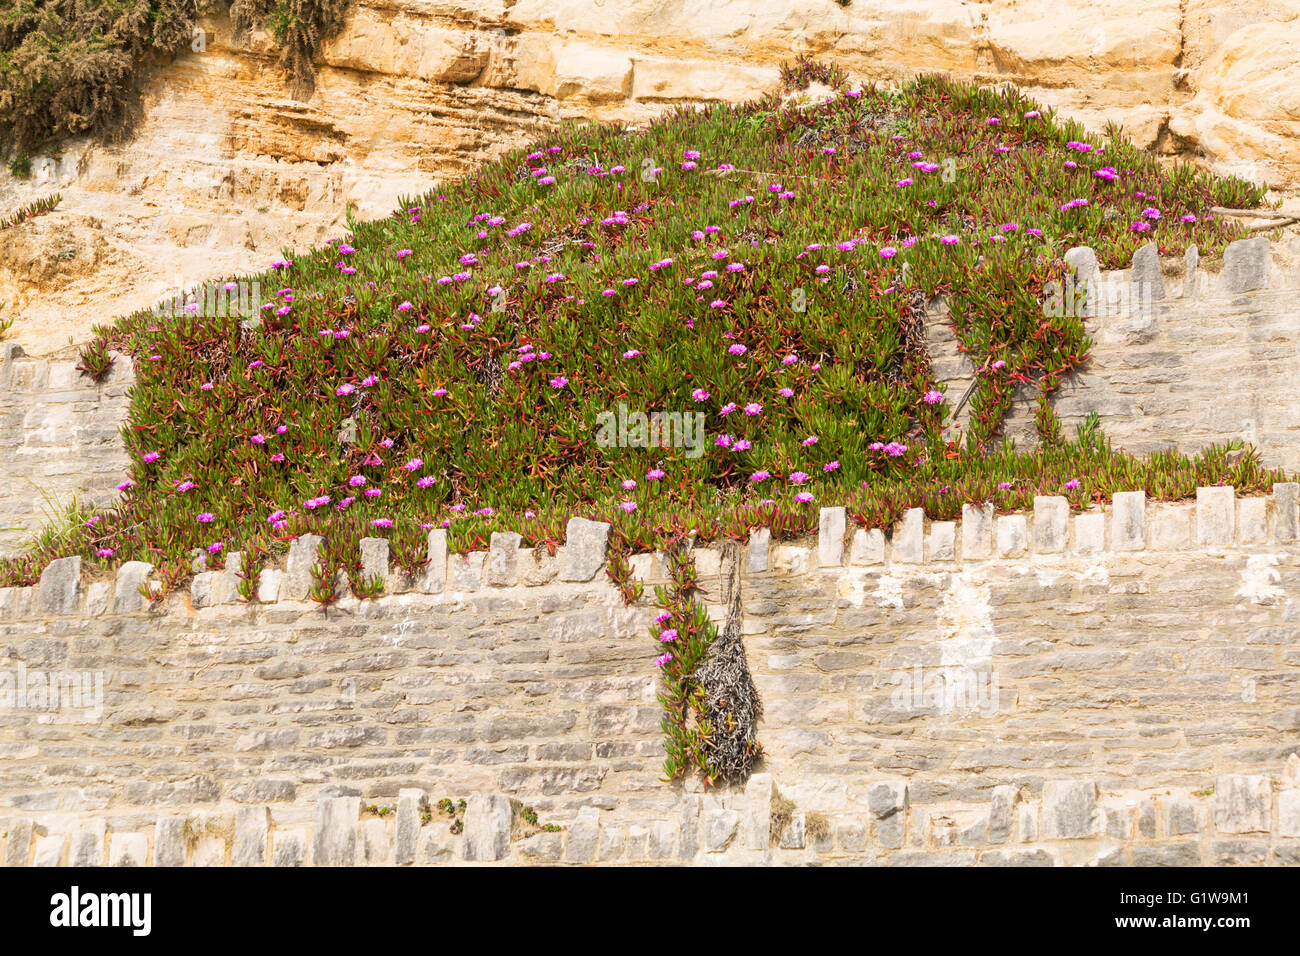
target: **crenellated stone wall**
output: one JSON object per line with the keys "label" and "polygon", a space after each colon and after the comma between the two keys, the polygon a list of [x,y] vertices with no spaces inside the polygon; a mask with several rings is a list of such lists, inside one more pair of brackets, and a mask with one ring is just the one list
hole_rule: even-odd
{"label": "crenellated stone wall", "polygon": [[128,394],[133,378],[131,359],[118,355],[110,372],[99,385],[77,370],[78,359],[51,360],[28,357],[17,343],[0,342],[0,556],[24,551],[35,533],[57,516],[75,498],[97,507],[108,507],[120,496],[115,487],[123,481],[129,461],[119,434],[129,406]]}
{"label": "crenellated stone wall", "polygon": [[[261,572],[255,601],[242,602],[235,589],[240,558],[197,576],[188,590],[150,601],[151,567],[127,563],[113,579],[94,579],[75,557],[51,563],[37,587],[0,589],[0,692],[12,691],[0,716],[0,809],[6,863],[150,864],[554,863],[1203,864],[1300,863],[1300,611],[1300,486],[1288,482],[1266,497],[1237,498],[1230,487],[1201,488],[1194,502],[1149,504],[1141,492],[1120,493],[1109,507],[1071,514],[1064,498],[1039,497],[1031,515],[967,506],[960,522],[931,522],[915,509],[887,533],[851,527],[842,508],[822,508],[817,539],[776,543],[760,530],[747,545],[694,550],[705,596],[716,601],[724,578],[741,588],[741,633],[764,710],[759,729],[766,759],[744,786],[706,792],[699,782],[664,783],[651,601],[626,606],[603,572],[608,526],[575,518],[557,555],[520,549],[514,535],[495,535],[489,552],[448,554],[444,531],[430,533],[428,571],[415,581],[390,570],[385,540],[366,539],[364,573],[386,575],[387,594],[363,601],[346,595],[326,610],[305,599],[319,539],[297,538],[281,566]],[[51,711],[48,687],[76,676],[102,678],[102,693]],[[633,572],[649,584],[665,581],[660,555],[634,555]]]}

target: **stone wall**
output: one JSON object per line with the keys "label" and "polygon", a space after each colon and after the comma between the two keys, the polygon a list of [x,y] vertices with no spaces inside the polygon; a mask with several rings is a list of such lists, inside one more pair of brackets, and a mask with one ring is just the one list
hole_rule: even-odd
{"label": "stone wall", "polygon": [[119,434],[128,408],[128,392],[133,378],[130,358],[120,355],[103,383],[97,384],[76,370],[77,359],[53,360],[31,358],[15,343],[0,343],[0,556],[22,551],[35,534],[75,498],[98,507],[107,507],[119,496],[115,486],[123,480],[129,461]]}
{"label": "stone wall", "polygon": [[[1212,262],[1199,259],[1194,249],[1185,257],[1159,257],[1153,244],[1138,251],[1129,269],[1100,272],[1094,253],[1085,246],[1068,251],[1066,258],[1075,264],[1078,283],[1089,281],[1098,291],[1094,313],[1075,302],[1093,344],[1087,368],[1061,386],[1053,402],[1067,438],[1094,411],[1112,445],[1140,455],[1172,447],[1188,454],[1235,438],[1259,448],[1264,465],[1300,471],[1300,369],[1296,340],[1300,325],[1300,238],[1277,244],[1260,237],[1231,243],[1224,257]],[[928,314],[927,333],[935,375],[946,384],[949,407],[953,407],[972,381],[974,366],[960,351],[940,306]],[[1038,443],[1033,413],[1037,391],[1023,387],[1005,423],[1005,434],[1023,448]],[[969,404],[956,418],[962,428],[969,422]]]}
{"label": "stone wall", "polygon": [[[556,556],[519,549],[515,535],[495,535],[489,553],[447,554],[445,532],[430,533],[428,571],[415,581],[390,572],[385,541],[366,540],[365,574],[387,573],[388,594],[322,609],[305,600],[318,539],[298,538],[282,566],[262,572],[255,602],[240,603],[233,568],[201,572],[187,591],[148,601],[151,567],[130,562],[111,580],[92,580],[75,557],[51,563],[37,587],[0,589],[0,678],[29,689],[25,704],[0,711],[0,814],[7,863],[297,864],[482,862],[828,862],[996,864],[1300,863],[1300,628],[1292,596],[1300,589],[1300,485],[1278,484],[1270,497],[1236,499],[1232,488],[1201,488],[1194,503],[1148,504],[1141,492],[1118,494],[1112,507],[1071,515],[1064,498],[1039,497],[1031,515],[967,506],[960,522],[929,522],[915,509],[887,534],[849,527],[842,509],[824,508],[816,540],[774,543],[761,531],[745,547],[695,549],[704,593],[715,600],[725,579],[740,588],[745,649],[765,710],[758,729],[767,757],[745,786],[714,791],[659,780],[662,748],[649,600],[626,607],[602,571],[607,527],[575,518]],[[103,698],[45,713],[30,689],[53,675],[102,675]],[[634,573],[651,585],[665,580],[660,556],[634,555]],[[442,798],[467,801],[463,817],[438,810]]]}

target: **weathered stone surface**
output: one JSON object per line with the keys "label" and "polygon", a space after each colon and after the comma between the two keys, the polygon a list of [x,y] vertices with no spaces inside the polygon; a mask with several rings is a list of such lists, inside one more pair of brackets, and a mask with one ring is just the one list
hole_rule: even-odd
{"label": "weathered stone surface", "polygon": [[1146,521],[1145,517],[1146,501],[1145,491],[1118,492],[1113,495],[1113,503],[1111,535],[1112,547],[1118,551],[1134,551],[1146,549]]}
{"label": "weathered stone surface", "polygon": [[185,830],[186,819],[182,817],[160,817],[155,824],[154,843],[154,866],[176,867],[184,866],[186,861]]}
{"label": "weathered stone surface", "polygon": [[1009,558],[1020,557],[1026,554],[1028,546],[1027,525],[1025,515],[1000,515],[996,520],[996,533],[997,555],[1001,558]]}
{"label": "weathered stone surface", "polygon": [[1136,284],[1135,294],[1148,301],[1158,301],[1166,298],[1166,291],[1160,264],[1158,244],[1151,242],[1141,247],[1134,253],[1131,270],[1131,281]]}
{"label": "weathered stone surface", "polygon": [[590,863],[596,860],[600,834],[600,812],[597,808],[589,806],[580,809],[574,821],[569,827],[566,858],[569,862],[582,863]]}
{"label": "weathered stone surface", "polygon": [[893,561],[901,563],[921,563],[924,559],[924,509],[913,508],[907,510],[895,527],[891,541]]}
{"label": "weathered stone surface", "polygon": [[123,563],[117,570],[112,607],[113,614],[126,614],[138,612],[144,609],[148,603],[139,589],[147,583],[153,572],[153,564],[134,560]]}
{"label": "weathered stone surface", "polygon": [[746,572],[752,574],[767,572],[769,565],[770,529],[766,527],[751,530],[746,553],[747,557]]}
{"label": "weathered stone surface", "polygon": [[385,538],[371,537],[365,537],[360,540],[361,576],[364,582],[378,581],[386,582],[388,577],[390,553],[389,541]]}
{"label": "weathered stone surface", "polygon": [[844,564],[845,551],[846,511],[844,507],[820,508],[819,517],[818,548],[819,563],[823,567],[838,567]]}
{"label": "weathered stone surface", "polygon": [[1268,286],[1271,254],[1270,241],[1266,236],[1250,239],[1239,239],[1229,243],[1224,252],[1222,281],[1227,292],[1241,293],[1264,288]]}
{"label": "weathered stone surface", "polygon": [[704,819],[704,848],[707,853],[722,853],[731,845],[741,822],[741,814],[733,810],[716,809],[706,812]]}
{"label": "weathered stone surface", "polygon": [[850,557],[850,564],[857,566],[866,566],[883,564],[885,560],[885,550],[886,542],[883,530],[876,528],[871,529],[858,529],[853,536]]}
{"label": "weathered stone surface", "polygon": [[1197,542],[1203,546],[1227,547],[1233,543],[1235,530],[1235,495],[1233,487],[1203,487],[1197,489]]}
{"label": "weathered stone surface", "polygon": [[1273,484],[1273,540],[1281,543],[1290,542],[1300,539],[1300,483],[1287,482]]}
{"label": "weathered stone surface", "polygon": [[1034,552],[1042,554],[1055,554],[1065,550],[1067,540],[1069,511],[1069,503],[1066,498],[1059,496],[1036,496],[1034,500]]}
{"label": "weathered stone surface", "polygon": [[108,865],[112,867],[140,867],[148,865],[148,836],[143,833],[115,833],[110,836]]}
{"label": "weathered stone surface", "polygon": [[1099,831],[1101,822],[1097,804],[1097,787],[1092,781],[1067,780],[1046,781],[1043,788],[1043,836],[1047,839],[1073,839],[1093,836]]}
{"label": "weathered stone surface", "polygon": [[39,589],[39,606],[44,613],[55,615],[67,615],[77,613],[81,591],[80,586],[81,560],[79,556],[54,559],[49,563],[41,573]]}
{"label": "weathered stone surface", "polygon": [[1244,833],[1270,830],[1270,817],[1272,797],[1271,781],[1266,777],[1249,775],[1227,775],[1216,778],[1214,798],[1214,818],[1216,828],[1223,833]]}
{"label": "weathered stone surface", "polygon": [[558,576],[561,581],[583,582],[592,580],[604,565],[610,526],[605,523],[591,521],[577,516],[569,520],[566,530],[566,541],[560,552],[559,571]]}
{"label": "weathered stone surface", "polygon": [[743,819],[745,846],[751,850],[767,851],[769,843],[771,820],[771,804],[775,790],[771,774],[765,773],[752,774],[745,788],[745,807]]}
{"label": "weathered stone surface", "polygon": [[403,788],[399,793],[397,805],[397,816],[394,846],[394,858],[397,865],[411,864],[416,860],[421,823],[421,813],[425,798],[424,791],[414,788]]}
{"label": "weathered stone surface", "polygon": [[265,866],[267,859],[268,837],[271,819],[270,810],[266,806],[240,807],[236,812],[234,842],[231,855],[231,866]]}
{"label": "weathered stone surface", "polygon": [[490,549],[487,561],[487,581],[490,586],[514,586],[518,581],[520,554],[522,536],[514,532],[493,532],[490,539]]}
{"label": "weathered stone surface", "polygon": [[469,799],[464,820],[463,858],[468,861],[490,861],[503,859],[508,854],[512,817],[511,803],[507,797],[497,794],[491,795],[477,794]]}
{"label": "weathered stone surface", "polygon": [[991,503],[978,508],[970,504],[964,504],[962,508],[962,557],[968,560],[989,558],[993,553],[993,533],[994,511]]}
{"label": "weathered stone surface", "polygon": [[307,534],[293,540],[290,545],[284,577],[281,587],[280,599],[287,601],[306,601],[313,585],[312,568],[317,562],[320,548],[324,539],[320,535]]}
{"label": "weathered stone surface", "polygon": [[439,528],[430,530],[427,541],[427,550],[428,562],[423,580],[423,592],[431,594],[442,593],[446,584],[448,557],[447,535],[444,529]]}
{"label": "weathered stone surface", "polygon": [[358,837],[358,827],[361,802],[359,797],[326,797],[319,800],[317,813],[312,860],[315,866],[351,866],[357,863]]}

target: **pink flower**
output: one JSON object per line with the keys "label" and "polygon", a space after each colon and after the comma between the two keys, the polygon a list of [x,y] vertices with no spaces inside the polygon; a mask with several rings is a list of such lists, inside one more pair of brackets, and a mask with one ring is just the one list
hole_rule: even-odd
{"label": "pink flower", "polygon": [[805,447],[817,444],[818,440],[818,436],[809,436],[800,443]]}
{"label": "pink flower", "polygon": [[624,512],[629,514],[636,510],[636,502],[628,500],[621,503],[620,507]]}
{"label": "pink flower", "polygon": [[751,475],[750,479],[752,483],[760,483],[772,476],[768,470],[758,470]]}
{"label": "pink flower", "polygon": [[749,403],[744,407],[745,414],[749,416],[756,416],[762,413],[763,407],[760,403]]}
{"label": "pink flower", "polygon": [[805,473],[801,471],[794,471],[789,476],[789,481],[793,484],[802,484],[808,480],[809,476]]}
{"label": "pink flower", "polygon": [[660,635],[661,642],[666,643],[676,641],[679,635],[677,629],[670,628],[662,631]]}
{"label": "pink flower", "polygon": [[670,653],[666,653],[655,660],[655,664],[660,667],[664,666],[674,658]]}
{"label": "pink flower", "polygon": [[949,245],[959,243],[959,237],[953,234],[949,234],[941,237],[940,242]]}
{"label": "pink flower", "polygon": [[264,445],[266,442],[266,436],[259,433],[251,436],[250,440],[253,444],[260,445]]}
{"label": "pink flower", "polygon": [[157,460],[161,457],[159,452],[155,451],[150,451],[152,452],[145,453],[142,457],[143,462],[147,463],[151,463]]}
{"label": "pink flower", "polygon": [[1071,490],[1077,488],[1081,486],[1081,482],[1077,479],[1071,479],[1064,484],[1064,489]]}
{"label": "pink flower", "polygon": [[623,359],[632,359],[643,355],[641,351],[635,349],[631,349],[623,352]]}
{"label": "pink flower", "polygon": [[356,391],[355,386],[349,384],[340,385],[336,390],[336,396],[343,397],[351,394]]}
{"label": "pink flower", "polygon": [[656,481],[660,480],[665,477],[665,473],[662,469],[654,468],[647,471],[646,476],[647,480]]}
{"label": "pink flower", "polygon": [[814,496],[809,492],[804,491],[797,493],[793,496],[795,501],[802,503],[808,503],[814,500]]}
{"label": "pink flower", "polygon": [[625,490],[634,490],[637,486],[637,482],[632,479],[626,479],[621,483],[621,487]]}
{"label": "pink flower", "polygon": [[418,457],[412,457],[403,467],[407,470],[412,472],[417,470],[423,465],[423,461]]}
{"label": "pink flower", "polygon": [[936,404],[943,401],[944,396],[942,392],[936,390],[932,390],[926,392],[923,396],[922,401],[928,404]]}
{"label": "pink flower", "polygon": [[738,406],[734,403],[728,403],[719,409],[719,416],[726,416],[737,410]]}
{"label": "pink flower", "polygon": [[393,521],[388,518],[378,518],[371,521],[370,524],[372,527],[383,528],[391,528],[393,525]]}
{"label": "pink flower", "polygon": [[549,383],[552,388],[557,390],[562,389],[568,384],[569,381],[564,375],[560,375],[550,379]]}
{"label": "pink flower", "polygon": [[196,515],[196,521],[200,523],[212,523],[215,519],[215,514],[208,512],[204,512]]}
{"label": "pink flower", "polygon": [[897,255],[897,250],[894,248],[889,246],[881,248],[880,253],[881,257],[887,259],[892,258]]}
{"label": "pink flower", "polygon": [[742,344],[737,343],[729,346],[728,352],[733,355],[742,355],[747,351],[747,347]]}
{"label": "pink flower", "polygon": [[702,388],[694,389],[691,394],[694,401],[699,402],[705,401],[710,398],[710,393]]}

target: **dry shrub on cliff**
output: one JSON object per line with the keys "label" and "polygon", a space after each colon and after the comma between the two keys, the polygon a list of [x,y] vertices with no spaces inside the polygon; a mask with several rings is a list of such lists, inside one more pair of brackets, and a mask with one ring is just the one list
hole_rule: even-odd
{"label": "dry shrub on cliff", "polygon": [[[138,113],[140,86],[153,67],[192,47],[195,21],[205,0],[0,0],[0,153],[12,154],[11,168],[17,173],[27,170],[26,157],[69,136],[89,133],[116,140],[127,134]],[[281,47],[281,63],[288,72],[294,94],[306,98],[314,86],[313,64],[323,41],[343,26],[348,0],[236,0],[231,6],[232,19],[242,28],[267,26]]]}
{"label": "dry shrub on cliff", "polygon": [[52,140],[83,133],[117,136],[128,128],[137,99],[137,84],[143,67],[154,58],[171,55],[188,46],[197,0],[6,0],[0,7],[0,147],[26,156]]}
{"label": "dry shrub on cliff", "polygon": [[270,30],[280,49],[280,64],[289,77],[293,95],[300,99],[307,99],[314,91],[315,79],[314,63],[319,55],[323,41],[341,29],[345,21],[349,0],[231,0],[230,15],[236,30],[241,31],[264,26]]}

